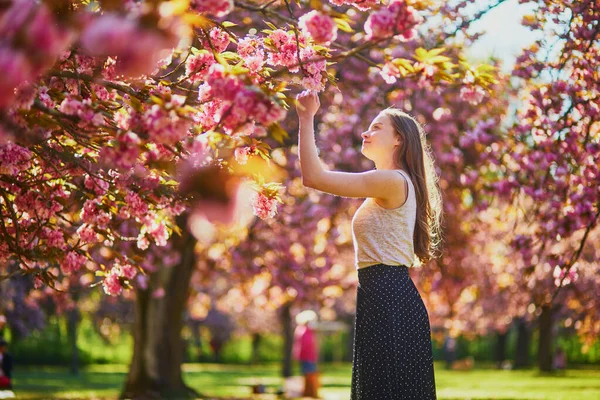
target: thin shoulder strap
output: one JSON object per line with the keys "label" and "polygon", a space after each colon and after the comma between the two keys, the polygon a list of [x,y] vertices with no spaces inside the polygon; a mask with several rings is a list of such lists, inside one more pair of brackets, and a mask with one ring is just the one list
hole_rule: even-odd
{"label": "thin shoulder strap", "polygon": [[410,177],[405,171],[401,170],[395,170],[398,172],[405,178],[406,184],[407,200],[410,189],[410,184],[412,184],[412,182],[410,179]]}
{"label": "thin shoulder strap", "polygon": [[412,181],[409,175],[405,171],[398,169],[399,170],[395,170],[398,172],[408,180],[406,181],[410,181],[412,184]]}

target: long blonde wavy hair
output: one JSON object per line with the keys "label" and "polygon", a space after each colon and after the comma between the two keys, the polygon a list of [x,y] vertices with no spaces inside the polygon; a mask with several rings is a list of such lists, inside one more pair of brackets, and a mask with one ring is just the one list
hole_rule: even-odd
{"label": "long blonde wavy hair", "polygon": [[441,227],[443,210],[441,192],[439,186],[439,178],[435,171],[434,161],[430,146],[427,142],[425,132],[421,124],[412,117],[399,109],[389,107],[382,112],[389,116],[396,133],[401,139],[401,144],[396,151],[394,158],[398,167],[405,168],[410,176],[415,190],[417,206],[417,215],[414,233],[414,245],[415,253],[419,260],[423,264],[438,256],[442,240],[442,232]]}

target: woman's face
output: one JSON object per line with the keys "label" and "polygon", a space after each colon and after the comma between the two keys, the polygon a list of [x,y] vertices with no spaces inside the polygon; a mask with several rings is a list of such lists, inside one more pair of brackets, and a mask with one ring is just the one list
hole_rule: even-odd
{"label": "woman's face", "polygon": [[367,131],[363,132],[361,135],[363,142],[361,150],[362,154],[373,161],[384,161],[390,159],[393,155],[396,146],[400,145],[400,138],[396,133],[389,116],[382,112],[372,121]]}

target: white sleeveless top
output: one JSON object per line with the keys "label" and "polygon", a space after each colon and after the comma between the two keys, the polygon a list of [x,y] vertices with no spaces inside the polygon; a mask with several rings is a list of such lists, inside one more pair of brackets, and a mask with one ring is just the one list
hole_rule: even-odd
{"label": "white sleeveless top", "polygon": [[415,259],[413,236],[415,227],[417,206],[415,190],[408,173],[402,170],[397,170],[407,180],[408,188],[408,194],[405,203],[399,207],[392,209],[386,209],[377,204],[374,198],[367,198],[357,210],[352,220],[352,229],[356,263],[357,269],[379,264],[394,265],[404,265],[408,267],[413,267]]}

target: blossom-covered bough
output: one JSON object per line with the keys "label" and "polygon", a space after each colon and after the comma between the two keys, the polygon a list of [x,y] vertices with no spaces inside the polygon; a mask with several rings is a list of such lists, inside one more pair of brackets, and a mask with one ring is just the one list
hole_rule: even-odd
{"label": "blossom-covered bough", "polygon": [[[104,287],[105,293],[136,298],[136,349],[126,392],[132,394],[148,389],[184,391],[177,340],[196,256],[222,255],[213,263],[234,287],[254,287],[254,281],[268,282],[263,291],[274,305],[289,300],[329,304],[350,284],[341,275],[337,258],[349,248],[347,226],[355,201],[326,197],[299,187],[296,150],[287,136],[297,128],[287,112],[297,91],[319,90],[327,107],[319,115],[321,157],[329,167],[357,171],[370,167],[357,150],[359,133],[379,109],[394,104],[417,116],[425,124],[438,164],[445,201],[447,245],[441,258],[428,266],[418,278],[433,312],[432,321],[475,333],[503,328],[532,303],[540,310],[549,303],[568,304],[583,322],[576,328],[588,338],[600,329],[588,295],[594,292],[593,254],[583,246],[594,234],[598,213],[598,102],[597,73],[598,7],[594,1],[529,1],[540,8],[524,22],[536,30],[552,15],[569,27],[560,37],[563,50],[557,61],[544,60],[551,43],[541,41],[521,56],[513,72],[529,95],[505,141],[502,125],[513,89],[494,65],[471,65],[462,51],[478,37],[468,32],[469,23],[504,1],[494,2],[469,15],[472,1],[442,2],[409,0],[363,1],[209,0],[69,2],[18,0],[0,7],[0,270],[3,277],[26,275],[42,290],[71,291],[74,280]],[[533,223],[516,232],[515,253],[503,248],[500,262],[488,239],[514,235],[514,231],[493,221],[501,215],[516,216],[506,202],[517,196]],[[193,250],[198,237],[208,253]],[[219,227],[234,226],[228,239]],[[477,284],[496,296],[482,296]]]}
{"label": "blossom-covered bough", "polygon": [[[326,5],[295,18],[302,12],[286,2],[235,3],[243,13],[272,17],[275,22],[259,33],[254,28],[216,19],[234,10],[231,1],[191,2],[126,2],[72,3],[20,0],[3,8],[1,62],[7,72],[2,75],[1,134],[2,141],[0,259],[18,261],[9,273],[30,273],[38,283],[65,290],[59,278],[79,271],[93,272],[104,279],[104,291],[115,295],[130,284],[140,269],[137,258],[152,245],[164,246],[173,231],[179,230],[174,220],[192,199],[193,208],[211,220],[230,210],[236,188],[224,174],[212,175],[215,166],[231,173],[233,164],[242,164],[251,153],[269,158],[269,139],[284,140],[286,133],[280,126],[290,101],[285,91],[296,85],[313,90],[323,90],[328,79],[332,82],[331,61],[361,55],[371,47],[396,38],[411,39],[420,20],[417,11],[402,0],[381,6],[364,22],[365,36],[357,47],[332,54],[338,27],[349,34],[354,32],[347,16]],[[262,182],[254,199],[255,214],[262,218],[273,216],[277,206],[278,186]],[[416,53],[444,72],[454,66],[449,59],[421,49]],[[388,76],[421,72],[407,59],[390,61],[402,66],[386,72]],[[208,187],[203,175],[218,179],[223,189]],[[376,3],[355,2],[359,9],[368,9]],[[186,186],[185,196],[177,190],[180,181]],[[105,247],[105,257],[95,250]]]}

